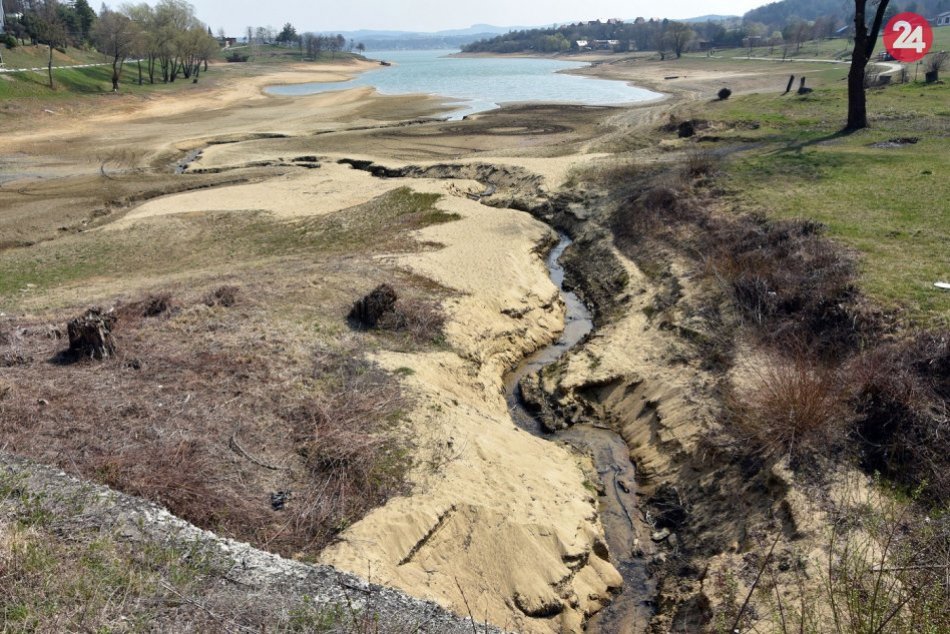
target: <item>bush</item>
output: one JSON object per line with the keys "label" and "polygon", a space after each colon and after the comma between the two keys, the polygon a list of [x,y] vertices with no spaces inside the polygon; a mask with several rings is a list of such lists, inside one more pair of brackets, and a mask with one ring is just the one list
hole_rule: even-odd
{"label": "bush", "polygon": [[407,471],[411,465],[406,442],[392,430],[405,402],[395,381],[375,365],[342,353],[319,354],[314,375],[329,383],[326,396],[306,399],[284,417],[294,425],[296,451],[303,457],[314,481],[322,485],[306,494],[306,499],[295,498],[293,521],[294,532],[311,535],[315,543],[325,544],[337,532],[360,518],[370,509],[385,502],[390,496],[405,491]]}
{"label": "bush", "polygon": [[854,348],[857,343],[859,322],[851,307],[855,292],[853,281],[856,273],[852,259],[843,249],[822,236],[823,225],[807,220],[771,221],[759,216],[745,216],[736,220],[726,219],[715,221],[701,236],[700,251],[711,254],[709,261],[720,280],[725,283],[745,320],[756,327],[765,338],[778,346],[784,346],[791,342],[805,343],[819,353],[840,353]]}
{"label": "bush", "polygon": [[240,63],[247,62],[249,58],[249,55],[239,53],[235,51],[229,54],[225,58],[227,62],[236,63]]}
{"label": "bush", "polygon": [[241,290],[235,286],[222,286],[208,294],[204,299],[204,303],[210,307],[218,306],[225,307],[231,307],[236,303]]}
{"label": "bush", "polygon": [[731,89],[724,87],[718,91],[718,98],[723,101],[729,99],[732,93]]}
{"label": "bush", "polygon": [[381,329],[405,333],[414,343],[440,343],[444,337],[443,329],[445,321],[445,316],[437,304],[419,299],[400,299],[392,312],[383,315],[378,324]]}
{"label": "bush", "polygon": [[3,43],[7,49],[15,49],[18,45],[18,41],[13,35],[7,34],[2,39]]}
{"label": "bush", "polygon": [[938,504],[950,502],[950,347],[950,331],[919,334],[911,339],[880,346],[852,361],[848,370],[856,385],[855,404],[859,417],[855,430],[862,452],[862,465],[867,472],[878,472],[907,487],[914,488],[923,483],[922,495],[925,501]]}
{"label": "bush", "polygon": [[812,365],[803,354],[792,360],[779,359],[766,361],[764,367],[754,369],[749,377],[727,400],[736,434],[740,440],[751,442],[758,453],[765,457],[779,457],[787,455],[797,458],[816,453],[821,453],[838,444],[843,437],[851,412],[838,375],[833,369]]}

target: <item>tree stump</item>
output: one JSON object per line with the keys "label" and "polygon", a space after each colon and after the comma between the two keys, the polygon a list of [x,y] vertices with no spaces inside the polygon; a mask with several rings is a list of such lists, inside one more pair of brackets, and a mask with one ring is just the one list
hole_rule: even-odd
{"label": "tree stump", "polygon": [[355,302],[348,316],[349,321],[363,328],[374,328],[382,316],[395,310],[395,305],[397,301],[397,295],[394,289],[387,284],[381,284],[366,296]]}
{"label": "tree stump", "polygon": [[105,359],[115,354],[116,349],[112,331],[116,321],[116,317],[113,311],[103,312],[102,309],[96,307],[88,310],[85,314],[70,321],[67,326],[68,337],[70,342],[69,353],[76,357],[87,357],[95,359]]}

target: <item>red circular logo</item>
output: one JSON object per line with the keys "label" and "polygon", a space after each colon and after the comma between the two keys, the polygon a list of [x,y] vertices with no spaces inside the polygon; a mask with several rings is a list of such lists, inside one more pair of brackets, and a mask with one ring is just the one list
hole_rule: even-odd
{"label": "red circular logo", "polygon": [[910,12],[904,12],[895,16],[887,25],[884,31],[883,40],[887,51],[895,60],[906,63],[915,62],[926,56],[933,44],[934,39],[931,27],[926,19],[921,15]]}

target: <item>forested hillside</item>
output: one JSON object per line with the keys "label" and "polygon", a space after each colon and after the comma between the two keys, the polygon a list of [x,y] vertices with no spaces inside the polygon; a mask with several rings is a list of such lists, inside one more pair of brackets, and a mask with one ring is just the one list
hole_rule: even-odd
{"label": "forested hillside", "polygon": [[[772,45],[791,44],[797,48],[805,41],[847,35],[846,28],[850,26],[854,15],[852,3],[836,0],[782,0],[751,10],[740,20],[733,18],[700,22],[692,20],[683,22],[640,18],[627,22],[617,20],[584,22],[541,29],[519,30],[476,42],[463,48],[464,52],[513,53],[521,52],[550,53],[579,52],[587,50],[636,51],[658,51],[662,58],[671,55],[679,56],[687,50],[707,50],[711,48],[731,48],[749,45]],[[931,17],[950,9],[950,0],[912,0],[908,2],[892,2],[888,9],[888,17],[904,11],[913,11]]]}

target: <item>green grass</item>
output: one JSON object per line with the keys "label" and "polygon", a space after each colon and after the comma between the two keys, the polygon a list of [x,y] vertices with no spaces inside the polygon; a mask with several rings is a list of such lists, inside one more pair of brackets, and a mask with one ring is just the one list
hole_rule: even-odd
{"label": "green grass", "polygon": [[[198,549],[148,543],[133,547],[105,532],[84,529],[71,523],[82,523],[83,501],[73,496],[68,499],[42,491],[32,491],[19,475],[8,473],[0,477],[0,527],[0,621],[3,631],[91,631],[136,630],[146,627],[165,601],[190,593],[211,569],[207,556]],[[62,534],[69,534],[69,540],[59,539]]]}
{"label": "green grass", "polygon": [[[0,48],[0,53],[7,68],[23,68],[46,67],[49,55],[48,48],[42,45],[35,46],[26,45],[16,47],[12,49]],[[109,61],[104,55],[92,49],[81,49],[70,47],[63,50],[53,49],[53,66],[63,66],[81,64],[103,63]]]}
{"label": "green grass", "polygon": [[[787,58],[791,60],[800,59],[829,59],[850,60],[854,45],[845,38],[813,40],[802,43],[800,50],[796,51],[791,45]],[[746,48],[727,49],[714,53],[719,57],[731,58],[756,57],[773,57],[782,60],[783,52],[783,46],[761,46],[750,49]],[[934,27],[934,43],[932,50],[937,51],[950,49],[950,27]],[[875,48],[875,53],[885,50],[881,37]]]}
{"label": "green grass", "polygon": [[[53,68],[54,89],[50,90],[46,71],[40,72],[31,71],[0,74],[0,100],[29,98],[52,99],[67,99],[86,94],[108,94],[112,92],[111,75],[111,66],[97,66],[86,68]],[[147,75],[143,86],[137,84],[137,69],[135,63],[126,63],[120,82],[120,90],[123,94],[153,92],[157,90],[171,90],[177,85],[190,85],[190,80],[182,80],[173,84],[163,84],[159,82],[153,85],[148,84]]]}
{"label": "green grass", "polygon": [[[44,70],[0,74],[0,100],[27,99],[59,100],[73,98],[77,95],[108,94],[112,92],[111,75],[111,65],[99,66],[88,68],[70,68],[69,66],[80,64],[99,64],[111,61],[97,52],[75,49],[67,49],[66,54],[54,50],[54,89],[50,89],[48,75],[46,71],[47,51],[45,47],[30,47],[1,50],[6,68],[43,68]],[[299,49],[290,49],[274,46],[266,46],[254,49],[247,47],[219,51],[215,59],[222,62],[230,52],[253,53],[248,63],[235,65],[253,71],[254,67],[302,62]],[[138,85],[138,68],[136,62],[126,62],[120,81],[120,92],[127,94],[149,93],[157,91],[171,91],[183,85],[191,85],[191,80],[181,77],[174,83],[164,84],[158,78],[155,84],[149,84],[144,63],[143,68],[144,85]],[[325,53],[312,63],[338,62],[350,59],[360,59],[355,55],[343,52],[336,54]]]}
{"label": "green grass", "polygon": [[[846,113],[845,88],[833,83],[807,96],[768,94],[742,96],[708,105],[701,116],[738,127],[721,135],[756,143],[757,148],[737,154],[727,165],[725,183],[744,210],[760,210],[779,218],[806,217],[826,223],[831,235],[859,252],[863,290],[887,306],[904,309],[916,323],[947,325],[950,320],[950,293],[934,288],[934,282],[950,280],[950,152],[945,144],[950,128],[950,86],[913,83],[869,91],[868,109],[872,128],[852,135],[839,135]],[[876,143],[899,137],[919,137],[919,143],[889,149],[872,146]]]}
{"label": "green grass", "polygon": [[171,274],[217,266],[251,265],[262,259],[285,257],[310,252],[325,254],[385,248],[392,250],[411,247],[412,243],[405,235],[410,231],[429,225],[456,220],[458,215],[445,213],[434,206],[440,195],[416,193],[402,187],[365,204],[332,215],[296,221],[279,221],[268,215],[254,212],[190,214],[136,224],[125,230],[81,233],[28,247],[0,251],[0,305],[10,305],[24,289],[44,291],[90,279],[102,280]]}

